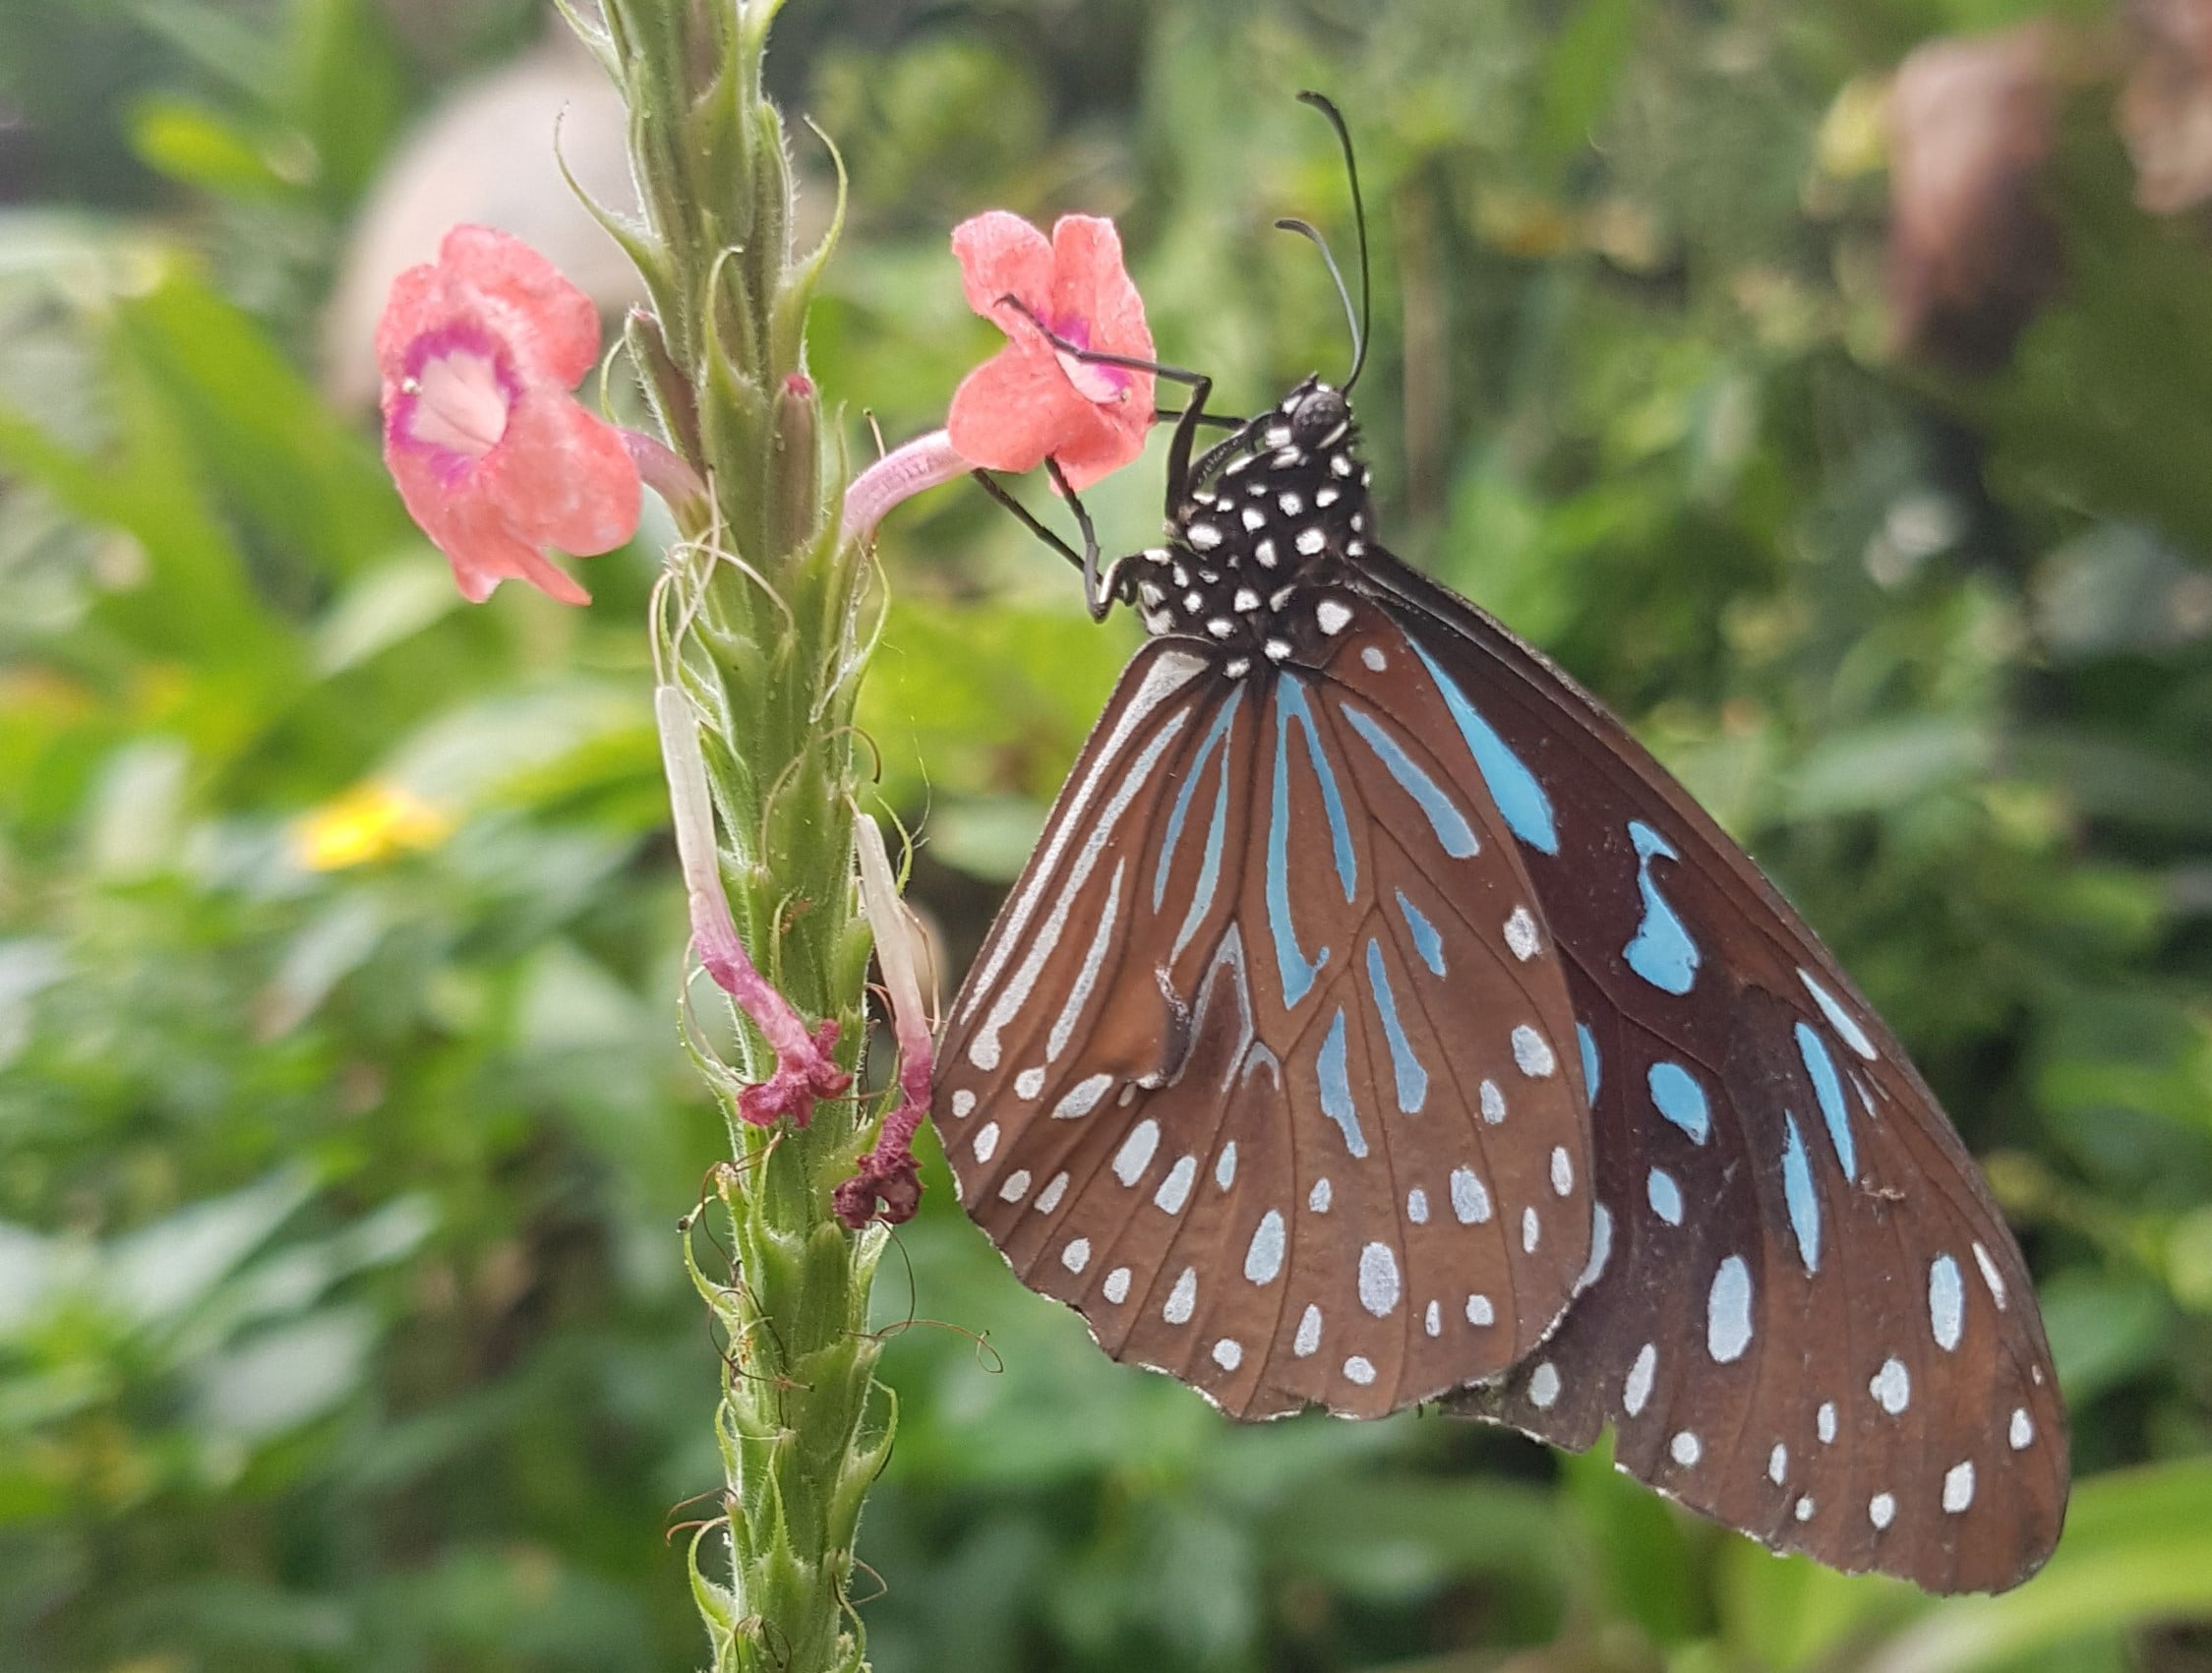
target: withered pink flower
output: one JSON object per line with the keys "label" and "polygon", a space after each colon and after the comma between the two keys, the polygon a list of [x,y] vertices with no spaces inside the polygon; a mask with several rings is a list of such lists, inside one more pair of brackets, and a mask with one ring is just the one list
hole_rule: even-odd
{"label": "withered pink flower", "polygon": [[571,393],[597,363],[601,329],[592,303],[543,257],[509,234],[463,224],[445,236],[437,261],[402,271],[394,282],[377,333],[387,461],[411,515],[451,563],[461,593],[479,603],[504,579],[519,577],[564,603],[586,604],[589,594],[546,557],[549,550],[588,556],[619,547],[634,533],[640,511],[641,476],[623,432],[585,409]]}
{"label": "withered pink flower", "polygon": [[933,1071],[933,1028],[923,990],[924,931],[898,893],[879,826],[870,815],[859,814],[854,833],[863,910],[874,937],[876,962],[883,978],[899,1058],[896,1104],[885,1113],[875,1145],[857,1165],[856,1172],[833,1190],[833,1206],[842,1223],[856,1230],[877,1218],[890,1225],[903,1224],[917,1213],[922,1193],[919,1165],[912,1150],[913,1137],[927,1114]]}

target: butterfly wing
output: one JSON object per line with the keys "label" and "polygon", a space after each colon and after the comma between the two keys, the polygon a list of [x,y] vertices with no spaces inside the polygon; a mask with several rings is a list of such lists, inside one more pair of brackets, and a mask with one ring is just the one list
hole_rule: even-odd
{"label": "butterfly wing", "polygon": [[1524,860],[1476,766],[1392,717],[1336,700],[1312,671],[1267,669],[1232,679],[1211,645],[1172,636],[1152,641],[1133,660],[953,1007],[940,1046],[935,1102],[963,1202],[1028,1285],[1077,1307],[1109,1354],[1183,1378],[1235,1416],[1264,1417],[1317,1403],[1345,1415],[1375,1416],[1505,1368],[1536,1346],[1570,1298],[1589,1255],[1591,1156],[1565,969],[1540,930]]}
{"label": "butterfly wing", "polygon": [[1502,1381],[1454,1403],[1573,1450],[1588,1447],[1610,1420],[1622,1467],[1698,1511],[1838,1568],[1894,1573],[1933,1590],[2003,1589],[2032,1574],[2057,1542],[2068,1486],[2063,1410],[2024,1261],[1961,1143],[1890,1032],[1755,866],[1625,729],[1542,656],[1457,596],[1377,554],[1361,583],[1389,626],[1360,624],[1380,644],[1401,633],[1413,664],[1379,671],[1341,657],[1332,670],[1345,697],[1407,719],[1445,709],[1512,823],[1548,929],[1563,953],[1592,1087],[1599,1213],[1590,1283],[1548,1343]]}

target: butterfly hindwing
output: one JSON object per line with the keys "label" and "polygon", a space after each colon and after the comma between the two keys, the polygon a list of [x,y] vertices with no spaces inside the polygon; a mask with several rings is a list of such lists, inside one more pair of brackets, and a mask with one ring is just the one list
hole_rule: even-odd
{"label": "butterfly hindwing", "polygon": [[1422,666],[1418,679],[1364,678],[1360,696],[1406,716],[1446,710],[1511,812],[1547,933],[1558,940],[1587,1046],[1598,1177],[1598,1234],[1590,1284],[1538,1353],[1460,1404],[1575,1450],[1615,1426],[1620,1465],[1699,1511],[1842,1569],[1883,1569],[1938,1590],[2003,1588],[2035,1570],[2056,1542],[2067,1490],[2062,1407],[2023,1260],[1964,1149],[1895,1040],[1758,869],[1641,746],[1559,671],[1481,613],[1378,553],[1367,570],[1369,593]]}
{"label": "butterfly hindwing", "polygon": [[963,1201],[1027,1283],[1077,1307],[1110,1354],[1184,1378],[1236,1416],[1271,1416],[1314,1402],[1347,1415],[1377,1415],[1510,1366],[1552,1329],[1588,1258],[1592,1164],[1564,967],[1543,935],[1519,849],[1475,763],[1386,715],[1345,706],[1339,688],[1311,668],[1234,679],[1206,645],[1166,637],[1138,653],[954,1008],[940,1050],[936,1102]]}

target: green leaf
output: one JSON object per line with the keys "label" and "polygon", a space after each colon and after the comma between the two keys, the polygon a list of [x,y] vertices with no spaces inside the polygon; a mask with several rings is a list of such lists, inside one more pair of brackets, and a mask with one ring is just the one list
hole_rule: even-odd
{"label": "green leaf", "polygon": [[215,112],[182,99],[154,95],[139,102],[130,115],[130,136],[135,151],[150,168],[184,185],[230,196],[260,196],[284,191],[286,183],[274,172],[261,148],[239,124]]}
{"label": "green leaf", "polygon": [[2077,1488],[2063,1540],[2048,1567],[2026,1585],[2002,1596],[1948,1600],[1899,1636],[1866,1664],[1873,1673],[1951,1673],[2020,1661],[2083,1640],[2112,1637],[2160,1622],[2212,1620],[2212,1460],[2174,1463],[2103,1476]]}

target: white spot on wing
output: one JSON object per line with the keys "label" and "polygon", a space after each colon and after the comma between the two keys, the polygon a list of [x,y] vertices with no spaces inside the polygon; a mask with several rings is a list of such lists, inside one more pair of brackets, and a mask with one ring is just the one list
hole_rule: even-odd
{"label": "white spot on wing", "polygon": [[999,1136],[999,1128],[996,1122],[988,1122],[977,1131],[973,1141],[973,1152],[978,1163],[987,1163],[994,1153]]}
{"label": "white spot on wing", "polygon": [[1063,1266],[1072,1274],[1080,1274],[1086,1269],[1091,1253],[1091,1244],[1087,1238],[1078,1237],[1072,1240],[1063,1248],[1060,1259]]}
{"label": "white spot on wing", "polygon": [[1467,1298],[1465,1311],[1468,1325],[1478,1327],[1487,1327],[1495,1323],[1495,1309],[1488,1296],[1480,1293],[1471,1293]]}
{"label": "white spot on wing", "polygon": [[1645,1343],[1640,1350],[1626,1379],[1623,1395],[1623,1408],[1627,1415],[1634,1417],[1641,1414],[1651,1394],[1655,1375],[1656,1351],[1654,1344]]}
{"label": "white spot on wing", "polygon": [[1212,1350],[1212,1357],[1223,1370],[1232,1372],[1238,1368],[1242,1361],[1243,1351],[1241,1344],[1234,1340],[1226,1338],[1216,1342]]}
{"label": "white spot on wing", "polygon": [[1556,1067],[1556,1056],[1549,1043],[1531,1026],[1524,1024],[1515,1026],[1512,1035],[1512,1048],[1517,1065],[1524,1074],[1531,1078],[1544,1078],[1552,1074]]}
{"label": "white spot on wing", "polygon": [[1504,926],[1504,933],[1509,948],[1518,960],[1524,962],[1533,957],[1538,950],[1539,942],[1537,927],[1532,917],[1524,906],[1519,906],[1507,919]]}
{"label": "white spot on wing", "polygon": [[1054,1211],[1062,1199],[1069,1184],[1070,1175],[1064,1170],[1055,1175],[1039,1195],[1034,1206],[1038,1213],[1047,1215]]}
{"label": "white spot on wing", "polygon": [[1980,1242],[1976,1241],[1972,1246],[1974,1257],[1995,1303],[2001,1312],[2005,1310],[2007,1302],[2006,1291],[2003,1281],[1988,1251]]}
{"label": "white spot on wing", "polygon": [[1106,1073],[1096,1073],[1079,1082],[1057,1101],[1051,1111],[1051,1117],[1057,1119],[1077,1119],[1091,1111],[1113,1084],[1113,1076]]}
{"label": "white spot on wing", "polygon": [[1893,1356],[1884,1361],[1881,1369],[1870,1382],[1870,1392],[1885,1412],[1892,1416],[1898,1416],[1907,1409],[1910,1402],[1910,1379],[1908,1370],[1901,1360]]}
{"label": "white spot on wing", "polygon": [[1886,1529],[1893,1521],[1896,1507],[1894,1497],[1886,1492],[1875,1494],[1869,1504],[1869,1519],[1873,1526],[1879,1531]]}
{"label": "white spot on wing", "polygon": [[1363,1356],[1355,1355],[1345,1359],[1343,1368],[1344,1375],[1354,1384],[1364,1387],[1373,1384],[1376,1374],[1373,1363]]}
{"label": "white spot on wing", "polygon": [[1741,1256],[1728,1256],[1717,1269],[1708,1293],[1707,1322],[1708,1354],[1718,1363],[1730,1363],[1742,1356],[1752,1340],[1754,1329],[1752,1314],[1752,1285],[1748,1267]]}
{"label": "white spot on wing", "polygon": [[1675,1433],[1670,1443],[1670,1453],[1676,1464],[1686,1468],[1695,1466],[1702,1459],[1702,1442],[1694,1432],[1685,1430]]}
{"label": "white spot on wing", "polygon": [[1109,1303],[1119,1305],[1125,1300],[1129,1291],[1132,1275],[1128,1267],[1117,1267],[1108,1274],[1102,1286],[1103,1293]]}
{"label": "white spot on wing", "polygon": [[1130,1131],[1111,1165],[1115,1175],[1125,1187],[1133,1187],[1151,1163],[1158,1144],[1160,1130],[1157,1122],[1148,1116]]}
{"label": "white spot on wing", "polygon": [[1550,1181],[1555,1194],[1564,1198],[1572,1192],[1574,1175],[1572,1160],[1566,1148],[1554,1146],[1550,1159]]}
{"label": "white spot on wing", "polygon": [[1281,1274],[1285,1246],[1285,1224],[1281,1211],[1270,1209],[1262,1218],[1250,1240],[1243,1267],[1244,1277],[1254,1285],[1271,1284]]}
{"label": "white spot on wing", "polygon": [[1318,1306],[1309,1304],[1302,1314],[1293,1344],[1293,1355],[1298,1358],[1310,1357],[1319,1347],[1323,1325],[1323,1316]]}
{"label": "white spot on wing", "polygon": [[1463,1225],[1487,1224],[1492,1212],[1489,1196],[1481,1180],[1470,1168],[1461,1167],[1453,1170],[1449,1180],[1454,1216]]}
{"label": "white spot on wing", "polygon": [[1502,1093],[1494,1081],[1486,1078],[1479,1083],[1478,1100],[1480,1112],[1485,1122],[1495,1125],[1503,1121],[1507,1112],[1506,1103]]}
{"label": "white spot on wing", "polygon": [[2016,1407],[2011,1415],[2008,1428],[2008,1443],[2013,1451],[2022,1451],[2032,1444],[2035,1434],[2035,1426],[2032,1418],[2024,1407]]}
{"label": "white spot on wing", "polygon": [[1545,1361],[1537,1366],[1531,1374],[1528,1386],[1528,1397],[1531,1404],[1539,1409],[1548,1409],[1556,1403],[1562,1387],[1560,1374],[1553,1362]]}
{"label": "white spot on wing", "polygon": [[1397,1307],[1402,1293],[1400,1273],[1394,1251],[1385,1243],[1369,1242],[1362,1248],[1358,1266],[1357,1288],[1362,1306],[1375,1317],[1386,1317]]}
{"label": "white spot on wing", "polygon": [[1163,1310],[1162,1316],[1165,1322],[1175,1325],[1187,1323],[1194,1311],[1197,1293],[1197,1276],[1193,1268],[1186,1267],[1179,1276]]}
{"label": "white spot on wing", "polygon": [[1020,1201],[1027,1193],[1032,1182],[1032,1173],[1027,1169],[1017,1169],[1001,1183],[998,1194],[1001,1200],[1011,1203]]}
{"label": "white spot on wing", "polygon": [[1962,1461],[1946,1472],[1943,1483],[1942,1503],[1945,1513],[1956,1515],[1964,1512],[1972,1503],[1975,1487],[1975,1466],[1971,1461]]}
{"label": "white spot on wing", "polygon": [[1196,1158],[1188,1154],[1176,1162],[1155,1195],[1155,1206],[1168,1215],[1179,1215],[1187,1203],[1196,1173]]}

